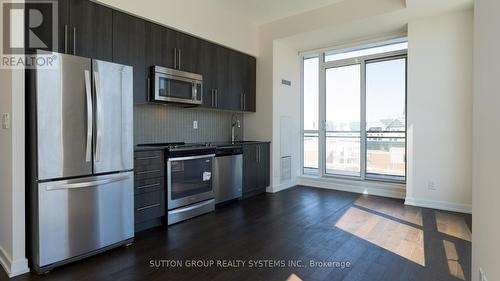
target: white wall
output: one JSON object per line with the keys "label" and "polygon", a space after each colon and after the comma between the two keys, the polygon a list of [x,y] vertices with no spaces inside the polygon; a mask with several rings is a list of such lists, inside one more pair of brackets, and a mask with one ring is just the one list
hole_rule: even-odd
{"label": "white wall", "polygon": [[475,0],[474,31],[474,93],[473,102],[474,106],[473,125],[473,210],[472,277],[474,281],[479,281],[478,276],[479,268],[482,268],[489,281],[500,280],[500,244],[498,237],[500,230],[500,222],[497,217],[500,212],[500,192],[498,176],[500,153],[500,132],[499,128],[500,114],[500,95],[499,91],[500,75],[500,16],[500,0]]}
{"label": "white wall", "polygon": [[[279,41],[274,41],[273,48],[273,110],[272,163],[273,170],[272,177],[272,191],[274,192],[296,185],[296,177],[300,175],[300,126],[301,122],[300,75],[300,70],[301,64],[298,51]],[[287,156],[291,156],[291,171],[292,179],[281,182],[281,156]],[[284,79],[290,81],[292,86],[282,85],[281,80]],[[281,128],[282,124],[287,128]]]}
{"label": "white wall", "polygon": [[[408,130],[408,158],[407,203],[416,205],[447,209],[464,212],[471,212],[472,162],[472,28],[473,15],[471,10],[412,21],[408,24],[409,49],[408,54],[408,89],[407,106]],[[429,190],[428,185],[429,181],[435,182],[436,190]]]}
{"label": "white wall", "polygon": [[[0,115],[7,112],[10,116],[10,129],[4,129],[0,125],[0,263],[10,277],[27,272],[28,268],[25,253],[25,141],[25,118],[24,105],[25,101],[24,88],[24,69],[11,70],[0,69]],[[0,22],[0,35],[3,39],[3,26]],[[16,26],[17,30],[23,29],[23,26]]]}
{"label": "white wall", "polygon": [[[10,271],[10,265],[12,249],[12,193],[12,135],[10,130],[5,130],[0,128],[0,263]],[[0,114],[5,113],[11,114],[12,110],[11,83],[12,74],[10,70],[0,70],[0,85],[2,85],[2,90],[0,93]]]}
{"label": "white wall", "polygon": [[0,128],[0,246],[0,263],[7,273],[12,276],[24,273],[28,270],[25,254],[25,200],[24,135],[24,70],[0,70],[0,85],[2,85],[2,89],[0,93],[0,113],[9,113],[11,120],[10,129],[6,129]]}
{"label": "white wall", "polygon": [[97,0],[95,1],[156,22],[226,46],[253,55],[258,55],[257,32],[257,26],[244,18],[217,5],[214,1],[196,0],[151,0],[147,1],[129,0]]}

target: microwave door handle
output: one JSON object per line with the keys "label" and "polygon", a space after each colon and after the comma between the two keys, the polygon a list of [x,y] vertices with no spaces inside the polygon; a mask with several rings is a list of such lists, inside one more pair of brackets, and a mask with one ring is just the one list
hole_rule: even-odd
{"label": "microwave door handle", "polygon": [[97,129],[96,136],[95,161],[97,162],[101,161],[100,160],[101,149],[102,137],[103,118],[102,109],[102,99],[100,86],[99,79],[99,74],[96,70],[94,73],[94,79],[96,98],[96,113],[97,121],[96,125]]}
{"label": "microwave door handle", "polygon": [[196,86],[197,84],[193,82],[192,85],[192,100],[195,101],[197,100],[197,86]]}
{"label": "microwave door handle", "polygon": [[93,119],[92,121],[93,115],[93,109],[91,91],[90,73],[88,69],[84,71],[85,87],[86,98],[87,116],[87,125],[86,148],[86,162],[90,162],[91,161],[92,147],[92,141]]}

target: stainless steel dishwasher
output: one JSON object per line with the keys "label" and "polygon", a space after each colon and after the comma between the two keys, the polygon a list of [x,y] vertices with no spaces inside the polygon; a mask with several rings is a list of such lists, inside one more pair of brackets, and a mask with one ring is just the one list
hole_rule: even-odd
{"label": "stainless steel dishwasher", "polygon": [[233,146],[229,147],[225,147],[217,148],[215,161],[214,178],[214,183],[215,203],[217,204],[227,202],[231,200],[241,198],[243,184],[242,180],[243,168],[243,150],[241,146]]}

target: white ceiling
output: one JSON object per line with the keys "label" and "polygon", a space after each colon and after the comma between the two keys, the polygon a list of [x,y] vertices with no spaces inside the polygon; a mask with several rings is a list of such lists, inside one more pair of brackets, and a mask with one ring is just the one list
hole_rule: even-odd
{"label": "white ceiling", "polygon": [[215,2],[230,11],[239,14],[255,24],[261,24],[298,14],[347,0],[210,0]]}

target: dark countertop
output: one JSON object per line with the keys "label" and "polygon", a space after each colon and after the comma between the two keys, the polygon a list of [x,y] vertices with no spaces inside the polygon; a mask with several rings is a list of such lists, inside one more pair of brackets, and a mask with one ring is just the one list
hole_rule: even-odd
{"label": "dark countertop", "polygon": [[[233,143],[229,141],[227,142],[212,142],[210,143],[218,148],[227,147],[231,147],[247,145],[262,143],[270,143],[270,141],[238,141],[234,143]],[[134,151],[145,151],[158,150],[162,150],[167,148],[167,146],[150,146],[144,145],[146,146],[136,146],[134,147]]]}

